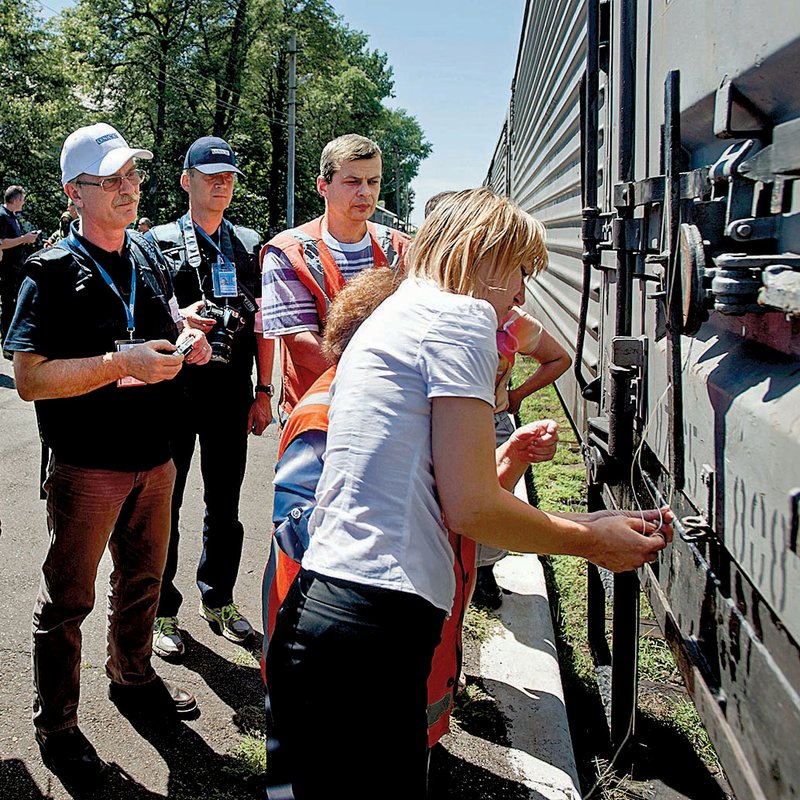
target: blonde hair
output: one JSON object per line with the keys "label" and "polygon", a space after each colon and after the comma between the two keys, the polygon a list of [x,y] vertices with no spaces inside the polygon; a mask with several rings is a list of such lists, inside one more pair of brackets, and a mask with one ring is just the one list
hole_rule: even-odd
{"label": "blonde hair", "polygon": [[351,339],[361,325],[383,301],[395,291],[402,280],[402,276],[396,271],[387,267],[364,270],[348,282],[335,298],[328,311],[322,345],[322,354],[330,364],[337,364]]}
{"label": "blonde hair", "polygon": [[322,151],[320,162],[320,175],[326,183],[331,183],[334,174],[341,168],[342,163],[357,160],[369,159],[382,156],[381,150],[378,144],[369,138],[356,134],[345,134],[329,142]]}
{"label": "blonde hair", "polygon": [[[424,221],[406,257],[409,275],[430,280],[449,292],[480,297],[489,289],[507,285],[515,270],[521,268],[526,275],[534,275],[546,269],[545,227],[506,198],[499,196],[486,187],[454,192],[445,202],[439,204]],[[490,267],[484,276],[478,267],[488,260]]]}

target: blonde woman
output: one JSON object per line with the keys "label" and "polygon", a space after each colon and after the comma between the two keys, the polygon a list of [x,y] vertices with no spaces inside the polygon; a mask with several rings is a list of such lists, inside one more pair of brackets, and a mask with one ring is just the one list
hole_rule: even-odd
{"label": "blonde woman", "polygon": [[433,652],[454,595],[453,553],[448,543],[447,529],[508,550],[576,554],[619,572],[653,560],[671,537],[671,513],[556,515],[530,507],[499,486],[497,478],[493,417],[497,356],[495,332],[510,307],[522,301],[523,279],[547,265],[542,226],[511,203],[486,189],[459,191],[426,219],[407,257],[409,278],[361,326],[342,356],[333,386],[326,457],[309,526],[312,535],[300,573],[279,613],[266,664],[272,716],[270,735],[281,747],[268,757],[268,795],[297,798],[425,798],[426,777],[426,682]]}

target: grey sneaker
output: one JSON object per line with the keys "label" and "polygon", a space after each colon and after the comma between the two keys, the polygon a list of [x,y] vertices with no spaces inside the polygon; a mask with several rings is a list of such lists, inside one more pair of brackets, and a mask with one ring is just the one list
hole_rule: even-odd
{"label": "grey sneaker", "polygon": [[212,608],[201,602],[199,610],[200,615],[215,627],[220,634],[231,641],[237,643],[243,643],[254,635],[254,628],[243,616],[234,602],[218,608]]}
{"label": "grey sneaker", "polygon": [[176,616],[157,617],[154,624],[152,650],[159,656],[165,659],[176,659],[184,654],[185,648],[178,627],[178,620]]}

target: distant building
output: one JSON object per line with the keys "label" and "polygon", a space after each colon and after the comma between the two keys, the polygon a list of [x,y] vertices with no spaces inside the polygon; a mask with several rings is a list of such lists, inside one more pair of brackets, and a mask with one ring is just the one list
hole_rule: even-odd
{"label": "distant building", "polygon": [[417,230],[416,226],[401,219],[395,213],[388,210],[385,206],[378,204],[373,214],[370,218],[370,221],[400,230],[412,236],[416,234]]}

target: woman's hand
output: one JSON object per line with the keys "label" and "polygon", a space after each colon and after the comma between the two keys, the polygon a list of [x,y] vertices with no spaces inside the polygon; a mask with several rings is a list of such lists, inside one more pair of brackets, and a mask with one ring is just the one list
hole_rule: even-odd
{"label": "woman's hand", "polygon": [[546,419],[530,423],[517,429],[508,439],[506,457],[529,463],[538,463],[551,460],[555,454],[558,442],[558,425],[554,420]]}
{"label": "woman's hand", "polygon": [[656,560],[658,554],[673,538],[672,522],[675,516],[667,506],[661,509],[651,509],[644,511],[612,510],[594,512],[588,515],[588,525],[593,541],[586,554],[587,559],[600,566],[615,572],[629,571]]}

